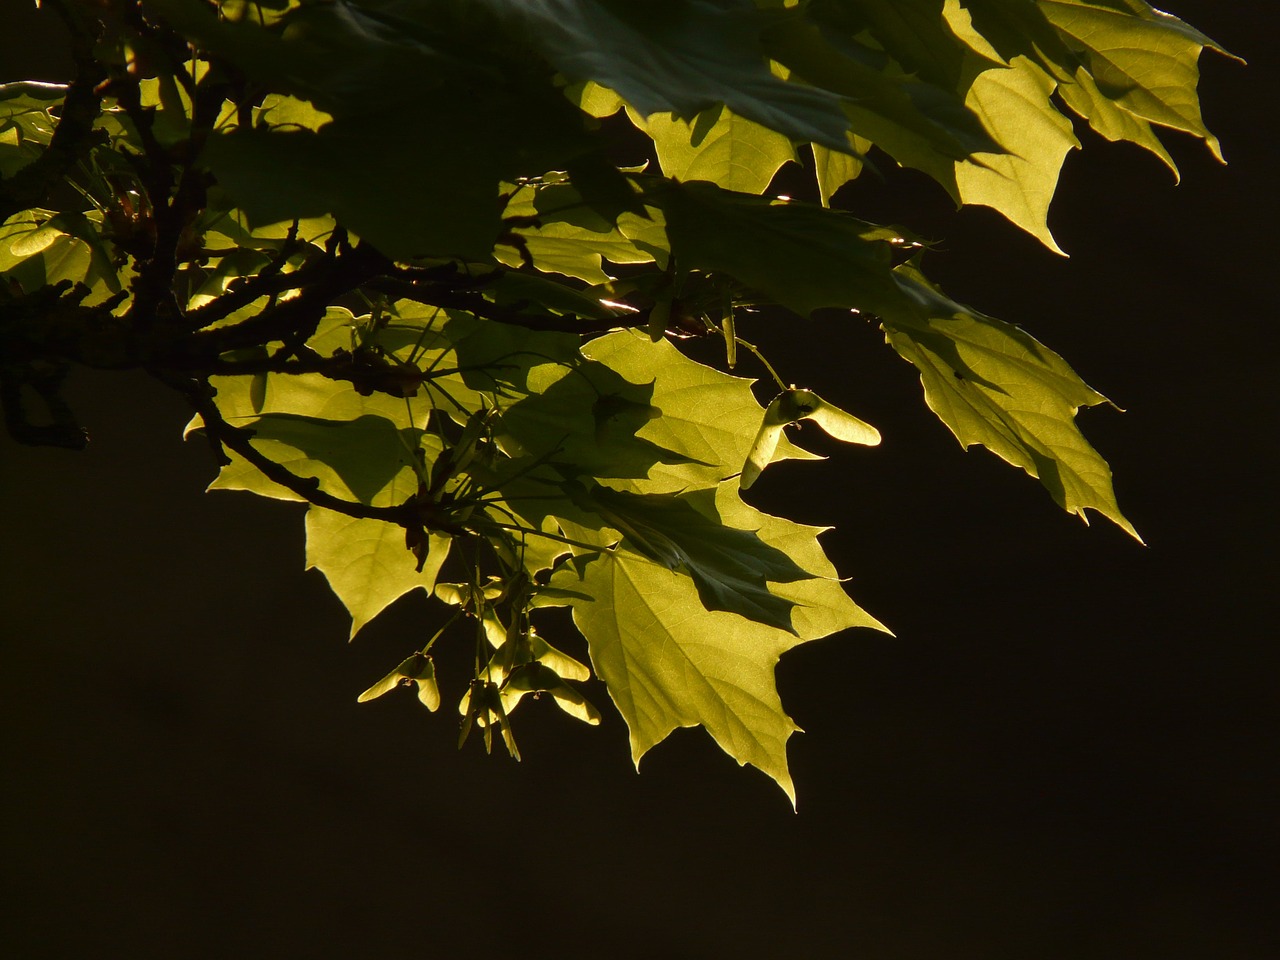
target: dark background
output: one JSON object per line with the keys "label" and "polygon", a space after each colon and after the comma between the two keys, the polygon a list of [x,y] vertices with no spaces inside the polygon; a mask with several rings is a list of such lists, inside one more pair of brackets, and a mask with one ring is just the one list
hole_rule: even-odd
{"label": "dark background", "polygon": [[[981,450],[965,455],[922,405],[917,378],[865,328],[817,322],[753,331],[792,376],[880,425],[887,439],[877,451],[831,449],[831,463],[778,466],[759,487],[762,505],[835,528],[824,540],[857,600],[895,629],[896,640],[860,630],[788,653],[777,672],[785,705],[807,733],[791,740],[800,814],[766,778],[723,757],[702,731],[680,731],[632,770],[621,720],[588,730],[541,703],[517,715],[525,762],[454,748],[455,723],[401,696],[357,707],[354,696],[424,637],[434,612],[422,597],[399,603],[348,646],[346,616],[317,573],[304,573],[300,509],[239,494],[201,494],[215,471],[207,447],[179,440],[187,412],[160,388],[133,376],[80,375],[71,395],[94,438],[87,453],[24,449],[0,438],[0,798],[0,952],[13,957],[851,957],[860,960],[1027,960],[1031,958],[1265,960],[1276,957],[1276,567],[1277,401],[1275,126],[1275,6],[1178,0],[1175,11],[1251,61],[1249,68],[1206,56],[1203,107],[1231,162],[1225,169],[1188,138],[1171,137],[1185,180],[1178,188],[1154,157],[1083,134],[1087,150],[1069,157],[1050,223],[1072,259],[1061,260],[984,210],[954,214],[942,193],[909,173],[859,183],[847,198],[869,219],[894,219],[945,242],[928,267],[953,296],[1027,327],[1129,412],[1090,409],[1080,422],[1114,468],[1121,503],[1150,545],[1144,549],[1102,519],[1089,528],[1057,509],[1038,485]],[[57,74],[56,34],[4,0],[0,79]]]}

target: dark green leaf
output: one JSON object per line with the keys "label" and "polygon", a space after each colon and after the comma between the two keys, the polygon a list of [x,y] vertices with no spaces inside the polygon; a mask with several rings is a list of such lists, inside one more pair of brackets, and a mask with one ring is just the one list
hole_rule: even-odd
{"label": "dark green leaf", "polygon": [[857,308],[881,314],[898,308],[904,301],[892,275],[894,245],[904,242],[895,232],[841,214],[803,203],[780,203],[728,193],[705,183],[655,186],[649,197],[664,210],[671,248],[682,267],[725,273],[804,316],[821,307]]}
{"label": "dark green leaf", "polygon": [[848,123],[837,96],[822,89],[784,82],[770,71],[761,43],[761,31],[773,18],[758,11],[750,0],[691,1],[653,0],[642,5],[616,0],[484,0],[506,21],[523,23],[523,37],[569,79],[594,81],[616,92],[644,117],[663,112],[689,118],[722,103],[736,114],[795,140],[820,142],[836,150],[846,150]]}

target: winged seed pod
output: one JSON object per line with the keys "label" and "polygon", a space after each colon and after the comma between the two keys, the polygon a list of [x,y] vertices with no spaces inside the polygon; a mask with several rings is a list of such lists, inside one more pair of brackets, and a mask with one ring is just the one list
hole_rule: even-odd
{"label": "winged seed pod", "polygon": [[418,687],[418,699],[432,712],[439,708],[441,700],[435,676],[434,665],[431,658],[419,652],[411,655],[379,681],[365,691],[357,698],[359,702],[366,702],[377,698],[409,681]]}
{"label": "winged seed pod", "polygon": [[828,435],[844,442],[873,446],[880,444],[881,436],[877,429],[858,418],[828,403],[811,391],[793,388],[776,396],[766,410],[763,421],[741,472],[740,489],[749,489],[771,461],[778,442],[786,425],[805,419],[812,420]]}

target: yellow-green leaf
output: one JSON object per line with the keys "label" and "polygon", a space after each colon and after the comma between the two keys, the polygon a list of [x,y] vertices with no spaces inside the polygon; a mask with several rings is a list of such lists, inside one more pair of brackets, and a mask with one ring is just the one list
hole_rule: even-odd
{"label": "yellow-green leaf", "polygon": [[1080,407],[1107,403],[1106,398],[1083,382],[1061,357],[1015,326],[990,318],[946,298],[929,286],[914,269],[903,266],[897,278],[921,306],[917,314],[886,318],[883,324],[889,344],[920,371],[926,402],[966,448],[977,443],[1038,479],[1063,508],[1087,521],[1086,509],[1096,510],[1138,539],[1137,531],[1121,512],[1114,493],[1110,467],[1084,438],[1074,421]]}
{"label": "yellow-green leaf", "polygon": [[764,194],[780,167],[796,158],[793,144],[786,136],[738,116],[726,108],[718,105],[702,111],[689,122],[668,113],[643,118],[633,110],[628,111],[632,121],[653,139],[663,175],[680,181],[701,180],[713,182],[725,189],[754,194]]}
{"label": "yellow-green leaf", "polygon": [[829,207],[831,199],[840,187],[858,177],[862,172],[864,165],[863,157],[872,148],[872,141],[850,134],[850,144],[856,154],[833,150],[820,144],[811,144],[815,165],[815,172],[822,206]]}
{"label": "yellow-green leaf", "polygon": [[795,794],[786,759],[786,741],[798,728],[783,710],[775,685],[774,670],[778,657],[798,644],[856,626],[884,629],[878,622],[855,605],[845,593],[816,540],[819,530],[762,514],[738,500],[735,483],[721,485],[716,503],[726,524],[756,531],[760,539],[792,557],[814,577],[772,587],[776,595],[793,603],[793,633],[722,611],[707,611],[692,581],[656,562],[625,550],[563,567],[552,579],[553,585],[590,595],[590,600],[570,599],[575,623],[588,640],[593,665],[629,726],[633,760],[638,764],[643,755],[676,728],[702,725],[728,754],[741,764],[752,764],[774,779],[794,802]]}
{"label": "yellow-green leaf", "polygon": [[406,548],[404,527],[380,520],[354,518],[326,509],[311,507],[306,514],[306,568],[320,570],[351,615],[351,637],[399,597],[416,589],[431,593],[440,568],[449,553],[450,537],[431,533],[423,571],[417,571],[414,555]]}
{"label": "yellow-green leaf", "polygon": [[979,115],[1005,152],[997,154],[981,153],[956,165],[956,180],[962,203],[990,206],[1059,254],[1063,252],[1048,229],[1047,216],[1064,158],[1070,150],[1079,147],[1069,120],[1051,107],[1049,97],[1055,85],[1041,69],[1026,58],[1017,57],[1008,68],[987,69],[975,79],[965,103]]}

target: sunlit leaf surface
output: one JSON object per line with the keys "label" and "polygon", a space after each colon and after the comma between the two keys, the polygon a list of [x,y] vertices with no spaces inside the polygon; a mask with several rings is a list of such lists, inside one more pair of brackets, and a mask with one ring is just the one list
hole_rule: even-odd
{"label": "sunlit leaf surface", "polygon": [[[986,205],[1054,251],[1050,206],[1080,118],[1106,139],[1132,141],[1176,170],[1159,130],[1188,133],[1222,156],[1199,111],[1198,58],[1214,41],[1141,0],[506,0],[469,2],[148,0],[141,16],[105,12],[77,37],[77,80],[65,85],[0,77],[0,389],[9,431],[22,442],[80,449],[88,440],[61,388],[69,370],[140,371],[191,407],[187,437],[207,445],[218,467],[209,488],[305,503],[306,566],[320,571],[351,617],[352,638],[398,598],[419,592],[427,621],[360,701],[411,688],[424,707],[458,719],[460,739],[520,756],[520,724],[540,698],[588,725],[601,721],[593,674],[628,724],[635,762],[677,727],[702,726],[732,758],[766,772],[795,800],[785,747],[795,729],[774,686],[777,660],[796,645],[855,627],[885,629],[850,598],[810,527],[764,514],[743,499],[777,460],[815,458],[787,437],[804,421],[835,440],[874,449],[880,431],[827,399],[841,394],[824,369],[855,379],[896,353],[918,369],[926,403],[965,447],[979,445],[1035,477],[1068,513],[1098,512],[1137,537],[1116,501],[1109,466],[1076,426],[1079,410],[1106,402],[1062,358],[1020,328],[949,299],[922,272],[946,244],[859,218],[855,205],[897,166],[912,167],[960,205]],[[783,372],[758,346],[780,335],[837,362]],[[891,349],[862,356],[848,347],[848,324],[878,325]],[[569,606],[578,637],[541,610]],[[436,647],[464,646],[468,659],[435,657]],[[816,484],[844,483],[808,465]]]}

